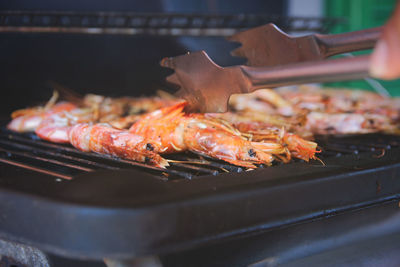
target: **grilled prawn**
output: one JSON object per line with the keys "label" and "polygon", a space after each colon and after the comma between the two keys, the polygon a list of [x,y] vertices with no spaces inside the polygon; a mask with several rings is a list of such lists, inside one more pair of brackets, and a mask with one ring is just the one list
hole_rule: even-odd
{"label": "grilled prawn", "polygon": [[[311,137],[311,134],[305,130],[298,118],[287,119],[285,120],[277,115],[271,116],[266,115],[262,116],[254,116],[254,113],[248,113],[240,114],[227,112],[227,113],[206,114],[210,117],[220,118],[232,123],[233,126],[248,138],[254,141],[253,144],[257,146],[258,144],[267,142],[280,145],[286,149],[282,154],[284,154],[286,158],[285,160],[282,156],[277,156],[286,162],[290,160],[292,156],[298,158],[308,161],[311,159],[315,159],[315,153],[317,153],[317,143],[306,140],[302,137]],[[301,136],[292,133],[292,131],[301,133]],[[292,130],[289,132],[286,130],[288,129]]]}
{"label": "grilled prawn", "polygon": [[319,112],[310,112],[307,116],[307,122],[305,126],[308,130],[316,134],[346,134],[367,133],[382,132],[392,134],[399,134],[400,130],[397,125],[392,122],[389,117],[383,115],[375,114],[340,113],[336,114],[332,114]]}
{"label": "grilled prawn", "polygon": [[[313,86],[298,86],[300,87],[282,88],[278,88],[273,92],[270,90],[260,90],[251,94],[241,95],[235,98],[231,99],[231,107],[243,114],[250,114],[253,119],[255,118],[254,114],[262,114],[268,121],[273,116],[283,116],[287,129],[292,132],[299,134],[303,137],[303,133],[322,134],[348,134],[381,132],[393,134],[399,134],[399,129],[398,124],[400,120],[400,102],[399,98],[395,98],[385,97],[372,92],[357,90],[331,89],[323,89]],[[300,129],[297,124],[292,124],[292,117],[305,118]],[[260,120],[263,116],[258,116],[255,121],[259,124],[266,121]]]}
{"label": "grilled prawn", "polygon": [[[141,111],[153,110],[159,107],[171,105],[176,100],[163,99],[156,97],[150,97],[132,98],[128,97],[114,98],[105,97],[100,95],[88,94],[80,101],[81,107],[76,107],[70,110],[63,110],[63,112],[54,112],[45,117],[35,128],[35,133],[41,138],[48,141],[59,143],[69,143],[68,133],[72,126],[81,123],[92,123],[103,122],[111,124],[112,126],[120,129],[127,128],[142,116],[134,113]],[[126,116],[126,114],[132,114]]]}
{"label": "grilled prawn", "polygon": [[58,113],[75,109],[77,106],[74,104],[67,102],[60,102],[51,107],[37,107],[18,110],[12,113],[12,120],[7,126],[8,129],[18,132],[30,132],[35,130],[42,122],[42,121],[51,116]]}
{"label": "grilled prawn", "polygon": [[217,119],[207,118],[201,114],[186,114],[182,111],[186,104],[184,101],[174,106],[155,111],[147,115],[130,127],[130,132],[136,134],[146,137],[147,140],[151,140],[158,144],[158,148],[157,152],[164,153],[171,153],[188,150],[226,161],[233,164],[254,169],[255,164],[270,164],[274,159],[271,153],[282,152],[283,147],[279,145],[263,143],[256,144],[245,139],[237,130],[227,123]]}
{"label": "grilled prawn", "polygon": [[71,110],[55,113],[49,116],[42,121],[36,128],[35,132],[40,138],[51,142],[60,143],[69,143],[70,141],[68,136],[71,128],[74,125],[81,123],[95,122],[97,120],[95,112],[91,109],[87,108],[75,108]]}
{"label": "grilled prawn", "polygon": [[168,166],[168,162],[155,152],[160,150],[157,144],[149,141],[143,137],[129,132],[126,130],[119,130],[113,128],[107,124],[101,123],[92,125],[84,123],[74,125],[69,132],[69,139],[71,144],[79,150],[87,152],[93,152],[115,156],[140,162],[143,162],[160,167]]}
{"label": "grilled prawn", "polygon": [[86,94],[83,100],[83,106],[92,108],[97,109],[99,113],[99,117],[111,118],[110,115],[114,115],[116,118],[122,116],[143,114],[162,108],[176,104],[180,100],[174,99],[167,99],[155,96],[153,97],[123,97],[115,98],[107,97],[99,95],[91,94]]}
{"label": "grilled prawn", "polygon": [[244,94],[232,95],[229,100],[229,105],[232,110],[245,112],[247,111],[251,112],[255,112],[272,115],[277,114],[285,116],[291,116],[295,114],[295,110],[291,103],[287,101],[274,90],[270,89],[261,89],[249,94]]}
{"label": "grilled prawn", "polygon": [[136,97],[138,98],[126,97],[114,98],[106,97],[99,95],[89,94],[84,97],[83,106],[92,108],[96,113],[95,117],[97,117],[100,122],[105,122],[110,124],[114,127],[120,129],[126,129],[141,118],[143,114],[162,108],[176,104],[179,100],[167,96],[161,97]]}
{"label": "grilled prawn", "polygon": [[[86,94],[82,100],[76,99],[72,99],[75,101],[63,101],[56,104],[59,94],[55,91],[52,97],[45,106],[38,106],[14,111],[11,116],[12,120],[7,127],[8,129],[19,132],[28,132],[35,131],[40,124],[49,117],[65,112],[71,112],[70,117],[75,117],[68,122],[70,123],[82,116],[87,117],[88,109],[92,110],[91,121],[109,122],[118,127],[128,128],[131,125],[140,117],[139,114],[148,112],[177,103],[176,99],[156,97],[143,97],[135,98],[127,97],[115,98],[105,97],[100,95]],[[54,117],[45,123],[52,125],[47,125],[48,130],[52,132],[51,127],[61,126],[63,119]],[[85,109],[80,111],[78,107]],[[62,115],[59,117],[69,117]],[[51,140],[51,138],[46,139]]]}

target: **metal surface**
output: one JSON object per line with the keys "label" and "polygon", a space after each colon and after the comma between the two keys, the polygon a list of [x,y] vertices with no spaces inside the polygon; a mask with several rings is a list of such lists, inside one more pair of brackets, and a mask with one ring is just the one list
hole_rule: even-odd
{"label": "metal surface", "polygon": [[338,34],[325,35],[321,34],[308,35],[299,37],[293,37],[280,30],[276,25],[272,23],[238,33],[227,39],[241,43],[242,46],[232,51],[232,55],[246,58],[248,66],[278,66],[296,62],[313,61],[321,60],[334,55],[355,51],[369,49],[373,48],[380,35],[382,28],[380,27],[357,31]]}
{"label": "metal surface", "polygon": [[106,262],[107,267],[161,267],[163,266],[158,257],[156,256],[152,256],[154,257],[135,258],[137,259],[127,260],[125,261],[108,259],[104,259],[105,264]]}
{"label": "metal surface", "polygon": [[331,26],[339,21],[338,19],[320,18],[308,18],[290,17],[267,15],[254,15],[250,14],[228,15],[190,14],[164,13],[144,14],[146,13],[89,12],[84,13],[80,12],[54,11],[0,11],[0,32],[41,33],[63,33],[86,34],[108,34],[131,35],[141,34],[178,36],[182,35],[191,36],[229,36],[239,31],[271,22],[281,25],[285,30],[298,31],[313,31],[324,32]]}
{"label": "metal surface", "polygon": [[19,267],[25,267],[23,266],[29,267],[34,266],[47,267],[51,266],[48,259],[44,253],[36,248],[25,245],[20,244],[13,242],[2,240],[0,240],[0,266]]}
{"label": "metal surface", "polygon": [[120,159],[98,154],[82,152],[69,146],[51,143],[40,140],[33,134],[18,134],[5,129],[1,129],[0,134],[0,162],[6,164],[12,165],[17,167],[67,180],[71,180],[74,175],[101,170],[111,170],[130,169],[145,170],[159,177],[159,179],[171,180],[176,179],[191,179],[197,176],[211,175],[215,175],[226,172],[240,172],[244,170],[240,167],[234,166],[221,161],[200,157],[190,153],[169,156],[170,166],[168,169],[164,169],[128,160]]}
{"label": "metal surface", "polygon": [[303,223],[277,229],[235,239],[187,251],[161,256],[164,267],[198,267],[203,266],[214,267],[221,266],[240,267],[244,266],[255,267],[293,266],[297,267],[322,266],[336,267],[349,266],[357,266],[392,267],[399,266],[400,258],[398,251],[400,247],[400,212],[398,200],[389,202],[360,209],[346,212],[318,220],[311,220]]}
{"label": "metal surface", "polygon": [[161,65],[172,69],[176,72],[167,77],[167,81],[180,87],[180,89],[177,93],[178,96],[184,98],[188,101],[190,110],[204,112],[226,112],[228,108],[228,103],[229,97],[233,94],[248,93],[257,89],[317,82],[327,82],[358,79],[363,78],[368,76],[369,63],[369,56],[362,56],[351,58],[344,58],[321,61],[296,63],[273,67],[251,67],[242,65],[227,67],[221,67],[212,61],[208,56],[205,51],[201,51],[171,58],[165,58],[161,61]]}
{"label": "metal surface", "polygon": [[[330,149],[319,155],[326,165],[316,162],[297,162],[259,169],[249,172],[193,176],[193,180],[183,179],[162,179],[163,175],[156,171],[143,168],[113,169],[121,162],[104,158],[100,160],[92,154],[83,153],[80,157],[105,165],[109,165],[111,169],[92,167],[96,171],[73,170],[71,181],[62,179],[36,171],[1,163],[0,182],[0,236],[37,247],[41,250],[63,256],[90,259],[128,260],[137,257],[177,251],[262,231],[268,231],[302,222],[319,219],[400,198],[400,159],[399,136],[366,135],[350,137],[320,139],[319,144]],[[10,153],[2,153],[1,157],[29,164],[40,164],[42,168],[65,173],[72,172],[69,167],[55,165],[51,162],[39,162],[13,155],[17,147],[23,152],[35,153],[19,146],[23,137],[15,135],[10,139],[7,133],[0,140],[11,140],[17,144]],[[77,151],[71,147],[54,145],[59,152],[69,156]],[[39,148],[43,146],[42,141],[29,139],[22,142]],[[54,154],[43,155],[39,150],[40,157],[57,158]],[[56,152],[48,147],[50,153]],[[87,166],[79,161],[78,165]]]}

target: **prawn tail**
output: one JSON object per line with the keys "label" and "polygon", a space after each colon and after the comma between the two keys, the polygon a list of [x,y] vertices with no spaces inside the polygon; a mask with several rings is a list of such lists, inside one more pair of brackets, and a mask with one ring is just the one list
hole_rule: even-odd
{"label": "prawn tail", "polygon": [[293,156],[294,157],[304,160],[308,162],[311,159],[316,159],[316,158],[315,154],[321,152],[321,151],[317,149],[317,143],[310,141],[308,141],[294,134],[292,134],[286,133],[282,139],[282,140],[287,146],[290,152]]}
{"label": "prawn tail", "polygon": [[278,143],[270,142],[251,142],[251,144],[255,149],[256,154],[259,159],[264,163],[262,164],[270,165],[272,165],[271,164],[275,158],[280,159],[285,158],[282,155],[286,154],[287,150],[284,146]]}

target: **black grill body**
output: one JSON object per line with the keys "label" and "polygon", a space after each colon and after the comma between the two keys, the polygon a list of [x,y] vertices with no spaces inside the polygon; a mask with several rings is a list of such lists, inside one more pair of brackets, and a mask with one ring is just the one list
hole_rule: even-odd
{"label": "black grill body", "polygon": [[[400,182],[399,178],[400,166],[399,138],[395,136],[371,135],[322,139],[321,144],[325,142],[336,149],[323,152],[321,158],[325,165],[317,161],[309,162],[297,162],[269,167],[261,167],[253,171],[205,174],[189,168],[183,172],[192,173],[191,179],[185,176],[169,178],[157,170],[147,170],[140,166],[126,166],[116,159],[100,158],[91,154],[79,157],[101,164],[91,171],[78,170],[70,180],[45,174],[35,169],[51,163],[42,161],[42,152],[34,150],[26,153],[40,157],[37,162],[28,162],[16,152],[22,143],[27,145],[33,136],[19,135],[3,130],[1,142],[2,150],[9,150],[0,158],[28,165],[28,169],[2,162],[0,199],[2,219],[0,223],[1,235],[6,239],[24,242],[51,252],[71,257],[95,259],[109,258],[124,259],[146,255],[158,255],[191,248],[248,234],[261,233],[300,223],[333,216],[373,205],[378,205],[399,199]],[[66,156],[74,153],[74,148],[56,145],[48,151],[55,153],[47,159],[69,162],[70,166],[51,169],[54,173],[69,175],[71,159],[58,157],[57,150]],[[180,173],[180,169],[173,166],[171,170]],[[41,141],[32,146],[39,149]],[[104,170],[103,165],[114,167]]]}
{"label": "black grill body", "polygon": [[[94,93],[110,96],[130,96],[151,95],[158,89],[174,90],[165,86],[163,79],[171,72],[158,66],[161,58],[203,49],[220,65],[243,63],[243,59],[233,58],[228,53],[239,45],[227,42],[224,38],[228,33],[273,21],[286,31],[307,30],[326,31],[337,20],[305,18],[289,18],[285,15],[286,1],[252,1],[252,5],[242,1],[178,1],[132,1],[128,4],[121,1],[67,1],[60,3],[44,0],[1,3],[0,22],[0,57],[3,63],[0,67],[2,94],[0,101],[1,128],[0,133],[0,238],[32,246],[63,257],[98,260],[107,259],[124,260],[158,254],[166,266],[266,266],[272,257],[279,263],[293,263],[304,258],[294,266],[309,266],[306,257],[330,249],[329,260],[346,255],[337,250],[342,244],[392,235],[390,248],[397,244],[400,222],[396,214],[400,194],[400,138],[396,136],[376,135],[318,138],[323,151],[319,156],[324,164],[318,161],[293,163],[269,167],[261,166],[252,172],[221,162],[191,154],[171,155],[175,162],[167,169],[150,168],[142,164],[78,151],[70,146],[47,143],[30,134],[15,134],[4,129],[11,111],[40,103],[48,99],[52,91],[49,81],[54,81],[81,94]],[[376,241],[383,249],[388,242]],[[89,35],[88,29],[99,33]],[[310,248],[300,252],[301,246]],[[238,252],[246,252],[242,259]],[[359,256],[367,259],[372,254]],[[341,233],[341,243],[336,241]]]}

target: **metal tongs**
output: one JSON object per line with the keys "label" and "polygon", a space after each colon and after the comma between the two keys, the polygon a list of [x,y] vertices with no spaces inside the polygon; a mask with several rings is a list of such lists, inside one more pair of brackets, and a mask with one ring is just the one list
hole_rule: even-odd
{"label": "metal tongs", "polygon": [[232,52],[233,55],[247,58],[249,66],[241,65],[226,67],[222,67],[213,62],[204,51],[195,52],[180,56],[163,59],[160,64],[165,67],[174,69],[175,73],[167,77],[167,81],[179,86],[178,96],[184,98],[188,101],[190,110],[204,112],[226,112],[230,94],[248,93],[260,88],[270,88],[307,83],[340,81],[364,78],[368,76],[369,62],[369,56],[323,60],[328,57],[343,53],[373,48],[381,33],[381,27],[373,28],[365,30],[333,35],[325,35],[317,34],[300,37],[293,37],[283,32],[273,24],[268,24],[233,35],[229,40],[239,42],[243,45]]}

